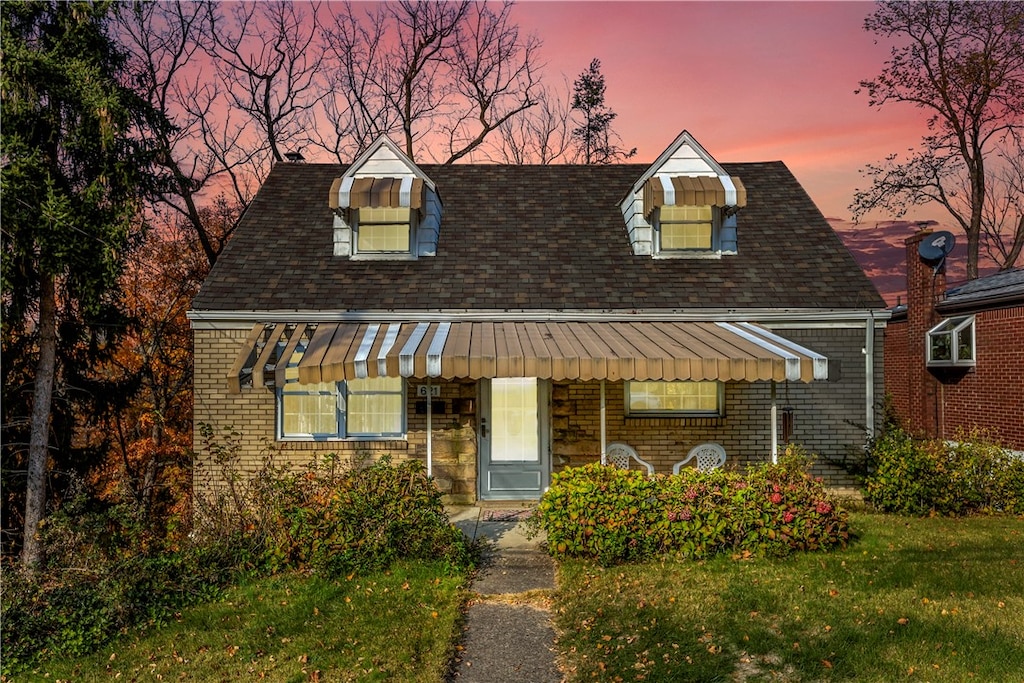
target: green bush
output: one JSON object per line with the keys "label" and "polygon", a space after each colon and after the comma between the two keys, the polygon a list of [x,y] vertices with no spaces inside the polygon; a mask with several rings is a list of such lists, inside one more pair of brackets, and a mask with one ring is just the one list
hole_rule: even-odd
{"label": "green bush", "polygon": [[872,443],[869,456],[871,470],[865,481],[865,498],[881,510],[914,515],[935,514],[956,516],[969,514],[998,512],[1024,515],[1024,461],[1017,459],[979,433],[960,433],[951,443],[940,440],[916,440],[899,428],[890,428]]}
{"label": "green bush", "polygon": [[821,484],[807,473],[807,459],[791,447],[778,464],[754,468],[747,476],[724,470],[705,472],[686,470],[677,475],[650,478],[637,471],[623,470],[595,463],[554,474],[551,486],[543,496],[531,524],[546,533],[551,555],[592,558],[603,564],[649,559],[668,552],[696,560],[726,551],[743,555],[784,555],[797,550],[816,550],[845,545],[848,535],[846,512],[836,506]]}
{"label": "green bush", "polygon": [[438,490],[419,461],[406,461],[393,466],[387,457],[369,466],[339,470],[329,462],[314,463],[304,472],[279,474],[268,479],[256,494],[256,509],[268,518],[259,525],[268,532],[267,549],[270,568],[307,570],[330,576],[386,568],[398,559],[443,559],[453,571],[464,571],[474,564],[474,552],[464,535],[449,521]]}
{"label": "green bush", "polygon": [[237,576],[247,550],[237,539],[225,539],[220,542],[175,549],[149,544],[148,554],[138,553],[139,546],[126,545],[118,552],[104,540],[103,547],[93,542],[78,544],[78,562],[66,561],[75,555],[75,547],[54,545],[54,539],[80,535],[80,529],[92,529],[102,525],[116,530],[121,511],[104,512],[99,511],[76,517],[76,530],[65,530],[71,519],[59,513],[49,520],[44,540],[52,551],[45,569],[33,574],[14,566],[4,567],[2,606],[2,673],[7,676],[20,672],[43,656],[84,656],[131,627],[165,624],[182,607],[212,599]]}
{"label": "green bush", "polygon": [[425,471],[423,463],[413,460],[393,464],[387,455],[367,466],[365,459],[343,461],[333,454],[311,459],[303,469],[276,465],[273,445],[266,446],[263,467],[254,475],[244,475],[237,470],[239,435],[229,428],[217,435],[209,425],[199,425],[205,448],[220,471],[218,478],[227,483],[221,490],[196,500],[196,533],[201,537],[217,538],[236,533],[248,539],[250,547],[260,549],[260,563],[266,571],[295,570],[315,572],[327,576],[382,569],[400,559],[441,559],[455,572],[464,572],[476,563],[476,550],[447,518],[439,491]]}
{"label": "green bush", "polygon": [[[386,568],[398,559],[443,559],[451,571],[465,571],[476,562],[476,550],[446,516],[439,492],[417,461],[392,466],[387,459],[367,467],[341,467],[334,458],[325,458],[298,472],[274,466],[271,458],[259,474],[248,479],[229,473],[227,490],[197,504],[197,523],[188,537],[160,537],[128,507],[94,508],[96,502],[81,492],[48,518],[42,535],[48,562],[43,570],[32,575],[13,566],[3,568],[2,607],[2,674],[15,675],[46,656],[83,656],[129,628],[165,624],[183,607],[214,598],[225,587],[243,575],[294,569],[319,572],[328,576]],[[230,443],[222,451],[222,466],[231,467],[235,457]]]}

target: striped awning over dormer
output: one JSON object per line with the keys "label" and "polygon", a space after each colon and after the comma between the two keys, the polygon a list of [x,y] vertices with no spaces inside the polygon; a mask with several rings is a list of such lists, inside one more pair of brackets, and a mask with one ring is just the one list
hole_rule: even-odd
{"label": "striped awning over dormer", "polygon": [[422,179],[410,175],[399,177],[341,177],[334,180],[330,192],[330,205],[331,209],[374,207],[407,207],[418,210],[424,203],[424,183]]}
{"label": "striped awning over dormer", "polygon": [[644,186],[644,214],[649,215],[656,207],[677,205],[696,206],[708,205],[712,206],[740,208],[746,206],[746,191],[739,177],[725,175],[717,176],[706,175],[702,176],[667,175],[659,174],[648,179]]}
{"label": "striped awning over dormer", "polygon": [[752,323],[706,322],[460,321],[429,322],[282,324],[256,324],[230,370],[228,381],[232,393],[251,381],[254,386],[284,383],[284,366],[295,357],[300,384],[378,377],[456,378],[535,377],[557,381],[626,380],[809,381],[827,379],[827,358]]}

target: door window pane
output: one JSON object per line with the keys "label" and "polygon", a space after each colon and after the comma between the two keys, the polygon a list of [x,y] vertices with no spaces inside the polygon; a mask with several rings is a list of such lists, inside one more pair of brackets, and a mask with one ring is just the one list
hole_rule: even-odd
{"label": "door window pane", "polygon": [[519,461],[524,462],[537,462],[539,458],[539,428],[537,378],[495,378],[491,384],[491,460],[495,462]]}

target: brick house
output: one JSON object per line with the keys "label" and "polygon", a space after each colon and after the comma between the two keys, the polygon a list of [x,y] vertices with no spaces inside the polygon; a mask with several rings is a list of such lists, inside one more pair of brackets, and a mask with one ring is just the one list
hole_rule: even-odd
{"label": "brick house", "polygon": [[934,438],[953,439],[960,430],[984,429],[1006,448],[1024,452],[1024,269],[1009,270],[948,288],[944,269],[921,259],[918,253],[919,244],[932,232],[925,229],[906,240],[907,304],[895,308],[887,329],[885,347],[885,386],[897,415],[911,432]]}
{"label": "brick house", "polygon": [[536,499],[554,471],[603,458],[610,443],[626,443],[658,472],[668,473],[696,443],[715,442],[727,451],[727,468],[769,460],[781,442],[797,442],[823,457],[820,473],[836,485],[849,482],[830,462],[858,452],[876,423],[875,405],[882,389],[884,312],[881,298],[792,174],[782,162],[720,164],[685,131],[650,165],[564,166],[416,165],[384,137],[348,166],[280,162],[274,167],[194,301],[191,316],[195,345],[196,492],[219,483],[210,454],[202,452],[199,424],[236,430],[241,467],[256,469],[268,443],[280,457],[299,464],[318,454],[421,459],[452,501]]}

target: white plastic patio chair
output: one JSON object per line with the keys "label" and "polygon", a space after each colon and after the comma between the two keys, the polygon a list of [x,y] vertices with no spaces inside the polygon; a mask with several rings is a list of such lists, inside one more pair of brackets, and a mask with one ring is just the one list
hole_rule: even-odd
{"label": "white plastic patio chair", "polygon": [[688,453],[685,459],[675,464],[673,468],[673,474],[678,474],[682,467],[695,458],[698,471],[707,471],[719,468],[726,462],[726,453],[724,448],[718,443],[703,443],[693,447]]}
{"label": "white plastic patio chair", "polygon": [[614,466],[621,469],[630,469],[631,460],[635,460],[640,465],[646,468],[649,475],[654,475],[654,467],[639,457],[635,449],[626,444],[620,443],[610,443],[606,448],[605,454],[607,464]]}

